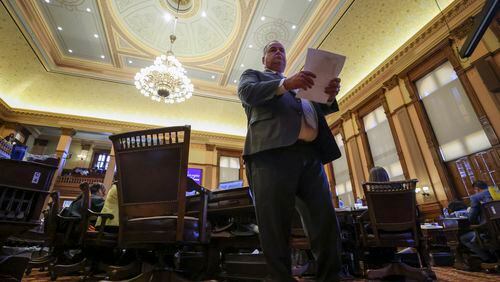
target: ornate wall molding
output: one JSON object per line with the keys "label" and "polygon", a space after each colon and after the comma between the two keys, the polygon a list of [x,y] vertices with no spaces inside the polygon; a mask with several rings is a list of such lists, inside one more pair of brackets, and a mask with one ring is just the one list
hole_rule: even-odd
{"label": "ornate wall molding", "polygon": [[[449,34],[443,16],[439,16],[434,19],[404,45],[362,81],[353,89],[340,99],[339,104],[342,108],[347,108],[346,104],[353,105],[364,99],[367,93],[372,93],[378,88],[382,86],[384,82],[391,78],[387,76],[399,73],[419,58],[423,56],[439,42],[446,38]],[[460,0],[448,7],[444,12],[447,23],[454,28],[465,19],[470,17],[478,13],[484,3],[478,0]]]}
{"label": "ornate wall molding", "polygon": [[[65,128],[94,132],[106,132],[114,134],[131,131],[149,129],[157,127],[145,124],[134,123],[77,116],[37,111],[16,109],[11,107],[0,98],[0,118],[7,123],[14,123]],[[192,143],[220,145],[236,149],[243,148],[244,141],[244,137],[224,134],[216,134],[208,132],[196,131],[192,131]]]}

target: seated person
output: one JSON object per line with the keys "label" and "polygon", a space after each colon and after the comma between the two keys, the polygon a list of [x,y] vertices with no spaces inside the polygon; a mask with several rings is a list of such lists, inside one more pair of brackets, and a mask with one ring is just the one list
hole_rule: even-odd
{"label": "seated person", "polygon": [[[481,215],[481,204],[493,200],[489,192],[487,184],[485,182],[478,180],[472,184],[475,189],[476,193],[470,197],[471,206],[469,212],[469,221],[473,224],[477,224],[482,223],[483,219]],[[476,237],[478,233],[474,231],[470,231],[460,236],[460,240],[462,244],[466,246],[470,251],[478,256],[482,261],[487,262],[494,262],[497,260],[486,250],[481,248]]]}
{"label": "seated person", "polygon": [[[106,189],[102,183],[95,183],[89,186],[91,194],[91,210],[95,212],[101,212],[104,205],[106,193]],[[83,195],[79,195],[70,205],[64,212],[63,210],[63,215],[68,216],[81,217],[80,211],[82,210]],[[89,185],[85,182],[80,185]]]}
{"label": "seated person", "polygon": [[371,168],[369,174],[369,182],[386,182],[390,181],[389,175],[388,174],[386,170],[382,167],[380,167],[376,166],[376,167]]}
{"label": "seated person", "polygon": [[[116,182],[111,186],[108,192],[106,199],[100,212],[103,213],[111,214],[115,217],[112,219],[108,219],[106,222],[105,231],[110,232],[116,232],[119,225],[119,207],[117,187]],[[192,179],[189,177],[187,177],[187,183],[186,192],[200,191],[204,189],[203,187],[198,184]],[[97,218],[96,227],[100,226],[101,222],[101,218]]]}
{"label": "seated person", "polygon": [[468,208],[466,204],[461,200],[455,200],[451,202],[450,202],[447,209],[448,209],[449,216],[454,217],[459,217],[464,215],[468,216],[467,208]]}
{"label": "seated person", "polygon": [[489,185],[488,190],[493,200],[496,201],[500,200],[500,191],[499,187],[495,186],[490,186]]}
{"label": "seated person", "polygon": [[[109,219],[106,221],[105,232],[117,232],[119,224],[119,210],[118,195],[116,182],[112,184],[112,185],[108,192],[107,196],[102,209],[101,213],[111,214],[114,216],[113,219]],[[96,227],[100,226],[101,222],[101,218],[99,216],[96,223]]]}

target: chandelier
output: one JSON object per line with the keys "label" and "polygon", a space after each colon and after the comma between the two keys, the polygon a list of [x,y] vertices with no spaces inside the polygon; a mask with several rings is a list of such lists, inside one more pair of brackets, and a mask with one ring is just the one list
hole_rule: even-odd
{"label": "chandelier", "polygon": [[[192,96],[193,89],[193,85],[190,80],[186,75],[186,72],[181,63],[176,59],[172,50],[173,45],[176,39],[175,33],[178,17],[175,17],[173,32],[170,36],[170,48],[168,52],[157,57],[156,58],[153,65],[141,69],[135,76],[135,86],[144,96],[149,97],[155,101],[169,103],[179,103],[184,101]],[[181,1],[178,1],[177,14],[179,10],[179,5]]]}

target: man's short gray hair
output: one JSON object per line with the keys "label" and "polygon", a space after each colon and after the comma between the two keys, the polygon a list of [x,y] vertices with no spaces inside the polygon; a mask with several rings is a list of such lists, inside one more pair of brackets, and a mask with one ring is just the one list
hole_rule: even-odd
{"label": "man's short gray hair", "polygon": [[280,44],[282,43],[277,40],[273,40],[269,42],[264,46],[263,51],[263,55],[264,57],[267,52],[271,44],[276,43],[280,43]]}

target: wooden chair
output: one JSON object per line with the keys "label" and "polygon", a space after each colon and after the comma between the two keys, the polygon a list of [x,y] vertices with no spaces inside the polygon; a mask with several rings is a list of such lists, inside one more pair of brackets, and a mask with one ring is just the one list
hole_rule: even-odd
{"label": "wooden chair", "polygon": [[483,249],[488,249],[494,251],[498,262],[490,263],[481,263],[481,268],[488,271],[497,271],[500,267],[500,262],[498,261],[500,252],[500,201],[497,200],[481,204],[481,215],[484,219],[481,224],[477,225],[471,225],[471,227],[476,233],[476,237],[478,240],[478,242]]}
{"label": "wooden chair", "polygon": [[120,227],[119,232],[119,247],[154,251],[156,256],[155,267],[151,274],[155,274],[152,278],[166,280],[171,279],[173,275],[173,266],[171,262],[168,267],[165,261],[166,256],[171,261],[173,255],[181,245],[199,245],[207,242],[206,219],[207,196],[203,193],[199,200],[203,202],[199,206],[198,218],[185,216],[188,156],[190,141],[190,126],[179,126],[148,130],[127,133],[110,136],[114,146],[117,168]]}
{"label": "wooden chair", "polygon": [[[47,165],[33,162],[28,162],[6,159],[0,159],[0,251],[2,251],[5,243],[10,236],[20,235],[40,225],[40,217],[46,198],[49,194],[49,187],[57,167]],[[29,262],[29,256],[13,255],[0,252],[0,280],[4,281],[12,279],[16,280],[20,280]]]}
{"label": "wooden chair", "polygon": [[417,217],[415,187],[417,180],[411,180],[407,181],[375,182],[362,183],[363,189],[368,205],[369,225],[362,221],[360,223],[363,247],[365,248],[376,247],[408,247],[415,248],[419,256],[420,268],[415,268],[407,265],[398,260],[381,269],[367,271],[367,275],[368,279],[381,279],[388,276],[397,275],[403,276],[420,281],[430,280],[435,277],[430,269],[423,269],[422,256],[425,260],[427,257],[420,238],[419,226],[417,221]]}
{"label": "wooden chair", "polygon": [[74,257],[68,257],[66,252],[69,250],[82,250],[84,237],[88,228],[88,219],[89,215],[86,211],[90,209],[90,188],[88,183],[84,182],[80,186],[82,200],[82,204],[79,211],[80,217],[65,215],[61,212],[57,214],[54,222],[50,222],[48,228],[52,235],[51,240],[50,254],[54,259],[49,265],[48,269],[52,280],[56,280],[58,276],[61,276],[74,273],[78,273],[85,270],[87,265],[87,261],[83,255],[79,255]]}

